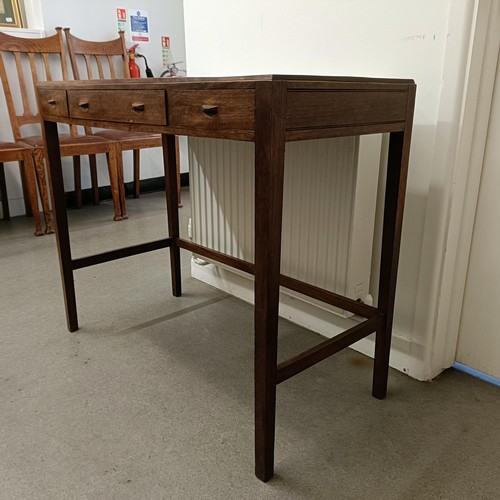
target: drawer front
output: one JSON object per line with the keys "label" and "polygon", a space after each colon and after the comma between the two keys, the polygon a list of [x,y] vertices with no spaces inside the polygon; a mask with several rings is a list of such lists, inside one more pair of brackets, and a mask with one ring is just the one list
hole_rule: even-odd
{"label": "drawer front", "polygon": [[167,126],[165,94],[163,90],[120,91],[106,90],[68,90],[68,102],[71,118],[116,122],[159,125]]}
{"label": "drawer front", "polygon": [[42,114],[66,117],[68,116],[68,109],[66,95],[66,90],[39,90],[39,102],[40,110]]}
{"label": "drawer front", "polygon": [[287,99],[287,117],[286,126],[288,130],[304,128],[324,128],[342,126],[366,125],[383,123],[402,122],[406,121],[406,115],[408,94],[404,91],[358,91],[340,90],[338,91],[289,91]]}
{"label": "drawer front", "polygon": [[169,92],[170,125],[175,126],[196,129],[221,130],[253,130],[255,117],[255,90],[215,90],[173,91]]}

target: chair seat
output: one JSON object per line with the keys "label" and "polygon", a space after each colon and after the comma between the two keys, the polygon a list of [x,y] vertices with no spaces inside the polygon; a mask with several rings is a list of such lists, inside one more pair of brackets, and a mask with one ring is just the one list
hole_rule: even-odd
{"label": "chair seat", "polygon": [[28,146],[24,144],[11,142],[4,142],[0,141],[0,150],[2,150],[2,153],[15,152],[20,152],[23,150],[27,149]]}
{"label": "chair seat", "polygon": [[[73,136],[69,134],[59,134],[59,141],[61,146],[78,144],[79,145],[85,145],[104,144],[109,142],[108,140],[102,137],[98,137],[90,135],[83,135]],[[39,135],[40,136],[31,136],[22,138],[22,142],[34,147],[44,147],[43,136]]]}
{"label": "chair seat", "polygon": [[6,142],[0,142],[0,163],[14,161],[18,161],[23,159],[23,153],[31,151],[31,147],[27,145],[22,143]]}

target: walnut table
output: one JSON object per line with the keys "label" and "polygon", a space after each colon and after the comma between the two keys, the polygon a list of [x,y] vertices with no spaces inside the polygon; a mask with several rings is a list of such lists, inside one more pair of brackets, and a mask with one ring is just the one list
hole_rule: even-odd
{"label": "walnut table", "polygon": [[[136,254],[169,247],[173,295],[181,296],[180,250],[184,249],[255,275],[255,446],[256,476],[264,482],[273,476],[275,426],[276,385],[370,334],[376,331],[376,342],[372,393],[382,399],[386,393],[397,272],[415,94],[416,87],[413,80],[331,77],[267,75],[229,78],[197,78],[46,82],[38,84],[38,98],[43,118],[50,168],[57,239],[68,327],[71,332],[78,329],[73,272],[77,269]],[[280,274],[281,233],[285,142],[366,134],[390,133],[388,164],[384,210],[380,278],[377,306],[373,307]],[[71,257],[57,130],[57,122],[108,128],[162,133],[163,138],[168,226],[168,238],[77,259]],[[251,263],[220,253],[179,237],[178,200],[176,174],[175,135],[181,135],[251,141],[255,142],[255,262]],[[340,334],[284,362],[277,364],[278,303],[280,285],[363,317],[364,321]]]}

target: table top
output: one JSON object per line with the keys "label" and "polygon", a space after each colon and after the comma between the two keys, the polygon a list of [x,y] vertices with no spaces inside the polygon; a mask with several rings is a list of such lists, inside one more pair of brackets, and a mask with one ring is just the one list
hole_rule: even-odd
{"label": "table top", "polygon": [[247,84],[251,86],[258,82],[280,81],[295,82],[326,82],[346,84],[349,83],[364,83],[369,85],[378,84],[391,84],[414,85],[414,80],[410,79],[383,78],[369,77],[341,76],[311,75],[291,75],[269,74],[267,75],[229,76],[211,77],[191,77],[157,78],[119,79],[95,80],[81,80],[49,81],[39,82],[37,87],[44,88],[57,88],[78,87],[82,86],[92,88],[95,86],[132,86],[162,87],[167,88],[171,86],[183,85],[204,84],[214,83],[219,84],[225,83],[230,84]]}
{"label": "table top", "polygon": [[160,78],[41,82],[37,85],[41,114],[45,120],[93,126],[174,134],[245,140],[254,141],[258,111],[266,108],[284,126],[287,141],[361,134],[400,131],[404,130],[411,116],[415,85],[411,79],[364,78],[343,76],[259,75],[261,76]]}

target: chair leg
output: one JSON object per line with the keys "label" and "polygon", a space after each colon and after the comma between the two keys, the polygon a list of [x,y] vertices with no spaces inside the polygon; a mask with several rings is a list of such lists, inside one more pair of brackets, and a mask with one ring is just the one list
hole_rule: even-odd
{"label": "chair leg", "polygon": [[10,220],[10,216],[7,193],[5,176],[4,165],[3,163],[0,163],[0,193],[2,206],[3,216],[3,220],[8,221]]}
{"label": "chair leg", "polygon": [[21,183],[23,194],[23,200],[25,208],[25,213],[27,217],[31,217],[33,215],[31,211],[31,206],[30,206],[26,180],[25,173],[24,169],[20,163],[19,165],[19,170],[21,179]]}
{"label": "chair leg", "polygon": [[134,148],[133,153],[133,157],[134,179],[134,198],[139,198],[140,196],[140,150],[135,150]]}
{"label": "chair leg", "polygon": [[119,221],[127,218],[125,204],[122,205],[120,191],[124,189],[121,179],[124,177],[119,175],[120,169],[123,173],[123,167],[120,160],[121,155],[117,154],[115,146],[106,155],[109,174],[112,197],[114,208],[114,220]]}
{"label": "chair leg", "polygon": [[99,205],[100,201],[98,183],[97,170],[96,155],[92,153],[89,157],[90,172],[91,178],[91,183],[93,195],[93,205]]}
{"label": "chair leg", "polygon": [[46,158],[43,149],[35,149],[32,155],[28,152],[22,155],[26,166],[26,172],[30,169],[35,172],[42,205],[45,224],[45,234],[52,234],[54,231],[51,225],[51,216],[49,204],[49,197],[47,187],[45,165]]}
{"label": "chair leg", "polygon": [[116,157],[116,161],[118,181],[119,196],[120,202],[121,212],[122,218],[126,219],[129,217],[126,213],[126,197],[124,180],[123,159],[123,155],[121,151],[117,150]]}
{"label": "chair leg", "polygon": [[81,179],[81,160],[80,156],[73,156],[73,165],[74,177],[75,199],[75,204],[77,209],[80,209],[82,206],[82,202]]}
{"label": "chair leg", "polygon": [[21,164],[24,171],[25,176],[27,193],[35,227],[35,236],[40,236],[44,234],[42,229],[38,199],[36,184],[36,179],[34,166],[32,160],[31,155],[27,154]]}

